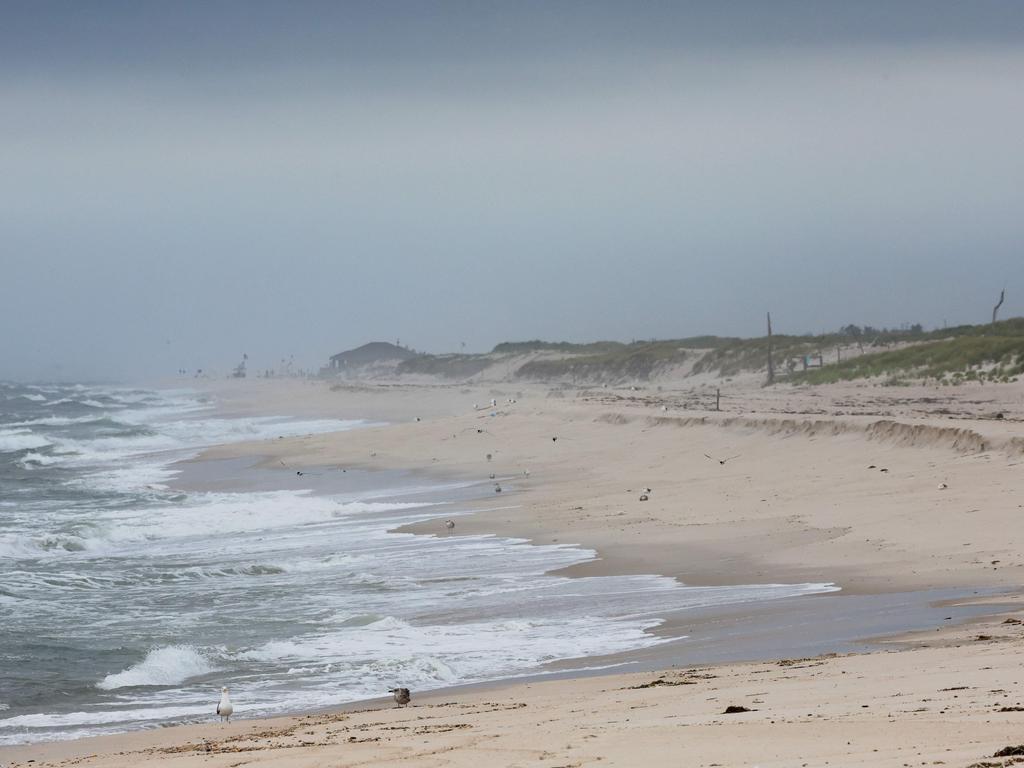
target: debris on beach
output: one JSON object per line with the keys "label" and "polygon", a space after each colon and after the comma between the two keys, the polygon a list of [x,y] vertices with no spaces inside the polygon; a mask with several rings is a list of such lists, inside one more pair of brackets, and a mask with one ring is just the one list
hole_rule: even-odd
{"label": "debris on beach", "polygon": [[641,494],[639,498],[639,501],[644,502],[649,500],[649,498],[647,494]]}
{"label": "debris on beach", "polygon": [[1024,756],[1024,745],[1018,745],[1014,746],[1007,746],[994,753],[993,757]]}
{"label": "debris on beach", "polygon": [[755,709],[751,709],[744,706],[736,705],[729,705],[722,714],[732,714],[756,711]]}
{"label": "debris on beach", "polygon": [[668,686],[693,685],[697,684],[696,680],[689,679],[673,680],[668,680],[664,678],[659,678],[652,681],[628,687],[629,690],[635,690],[651,688],[655,687]]}

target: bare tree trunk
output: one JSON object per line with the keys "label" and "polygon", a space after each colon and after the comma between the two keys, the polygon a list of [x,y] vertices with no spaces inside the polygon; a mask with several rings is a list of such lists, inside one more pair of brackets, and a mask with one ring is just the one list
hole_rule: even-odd
{"label": "bare tree trunk", "polygon": [[1005,287],[1001,292],[1000,297],[998,302],[993,309],[992,316],[992,324],[994,325],[997,320],[997,314],[999,309],[1002,305],[1004,301],[1005,297]]}

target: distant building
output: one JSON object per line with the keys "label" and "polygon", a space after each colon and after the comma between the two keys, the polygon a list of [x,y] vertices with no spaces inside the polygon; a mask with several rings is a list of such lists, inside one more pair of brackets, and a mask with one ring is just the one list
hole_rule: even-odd
{"label": "distant building", "polygon": [[329,364],[326,368],[326,373],[339,373],[348,369],[385,363],[396,363],[418,356],[415,352],[388,342],[372,342],[357,348],[339,353],[330,357]]}

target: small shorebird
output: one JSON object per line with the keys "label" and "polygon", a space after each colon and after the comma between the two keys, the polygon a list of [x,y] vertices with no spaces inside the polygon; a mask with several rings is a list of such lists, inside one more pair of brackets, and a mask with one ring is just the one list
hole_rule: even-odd
{"label": "small shorebird", "polygon": [[455,526],[455,522],[451,519],[447,519],[444,524],[448,532],[452,532]]}
{"label": "small shorebird", "polygon": [[495,482],[494,489],[496,493],[501,493],[502,491],[500,484],[496,483]]}
{"label": "small shorebird", "polygon": [[411,694],[409,688],[397,688],[389,689],[389,693],[393,694],[394,699],[399,707],[410,704]]}
{"label": "small shorebird", "polygon": [[734,456],[723,459],[716,459],[705,453],[704,456],[709,459],[713,461],[717,461],[721,465],[725,465],[727,462],[740,457],[738,455]]}
{"label": "small shorebird", "polygon": [[221,692],[221,698],[216,710],[216,714],[221,717],[222,721],[230,722],[230,717],[233,712],[233,706],[229,698],[227,687],[222,687]]}

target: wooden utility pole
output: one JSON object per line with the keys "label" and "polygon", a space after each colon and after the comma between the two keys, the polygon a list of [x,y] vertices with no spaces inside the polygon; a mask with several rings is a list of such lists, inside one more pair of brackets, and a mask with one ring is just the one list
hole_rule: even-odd
{"label": "wooden utility pole", "polygon": [[716,387],[716,409],[715,407],[716,412],[721,410],[720,409],[720,389]]}
{"label": "wooden utility pole", "polygon": [[774,380],[774,371],[772,353],[772,332],[770,312],[767,312],[767,329],[768,351],[768,372],[767,383],[772,384]]}
{"label": "wooden utility pole", "polygon": [[1001,292],[1000,297],[998,302],[993,309],[992,316],[992,324],[994,325],[997,320],[997,314],[999,309],[1004,302],[1005,294],[1005,287]]}

